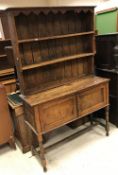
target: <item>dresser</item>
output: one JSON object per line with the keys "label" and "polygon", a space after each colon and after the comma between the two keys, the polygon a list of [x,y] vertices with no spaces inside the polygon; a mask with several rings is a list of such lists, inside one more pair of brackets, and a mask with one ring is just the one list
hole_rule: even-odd
{"label": "dresser", "polygon": [[10,93],[15,91],[16,89],[16,81],[14,71],[14,65],[15,67],[14,63],[13,50],[12,51],[11,41],[8,39],[3,39],[5,40],[0,40],[0,83],[2,83],[5,87],[7,93]]}
{"label": "dresser", "polygon": [[112,34],[98,35],[96,38],[96,44],[97,52],[95,58],[96,74],[103,77],[109,78],[110,80],[109,89],[110,87],[110,121],[118,127],[118,72],[115,67],[116,67],[116,65],[114,57],[114,48],[117,44],[117,40],[118,34],[116,33],[110,33]]}
{"label": "dresser", "polygon": [[15,92],[14,93],[8,94],[8,102],[10,111],[14,126],[14,133],[17,140],[18,145],[24,154],[25,153],[29,151],[30,151],[30,145],[31,141],[30,132],[29,134],[28,129],[26,125],[25,124],[25,117],[23,105],[21,98],[19,97],[19,93]]}
{"label": "dresser", "polygon": [[[15,57],[15,63],[17,71],[21,93],[20,97],[22,97],[25,116],[25,123],[32,132],[32,135],[37,137],[40,149],[39,155],[44,171],[47,171],[43,139],[45,134],[67,124],[82,118],[94,112],[104,108],[105,112],[105,125],[106,135],[109,135],[109,128],[108,124],[109,118],[109,87],[108,89],[109,80],[105,78],[101,78],[94,75],[94,56],[96,52],[95,47],[94,24],[94,7],[83,7],[46,7],[14,8],[10,8],[5,11],[8,21],[13,49]],[[31,145],[32,154],[36,153],[34,142],[32,142]]]}

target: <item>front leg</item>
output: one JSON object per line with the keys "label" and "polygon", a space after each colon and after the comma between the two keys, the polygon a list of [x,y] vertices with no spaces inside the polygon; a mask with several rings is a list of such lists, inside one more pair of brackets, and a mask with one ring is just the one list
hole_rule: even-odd
{"label": "front leg", "polygon": [[48,171],[47,170],[46,163],[45,155],[45,152],[42,142],[39,142],[40,152],[40,157],[43,168],[44,172]]}

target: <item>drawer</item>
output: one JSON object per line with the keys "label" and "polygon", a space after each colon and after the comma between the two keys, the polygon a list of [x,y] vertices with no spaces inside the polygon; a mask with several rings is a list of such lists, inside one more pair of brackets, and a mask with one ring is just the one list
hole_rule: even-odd
{"label": "drawer", "polygon": [[106,84],[102,85],[92,88],[81,93],[77,96],[78,105],[78,109],[79,115],[80,117],[86,115],[95,111],[101,108],[106,106],[108,103],[108,86],[109,85]]}
{"label": "drawer", "polygon": [[55,100],[44,104],[39,107],[40,113],[40,120],[43,133],[44,131],[48,131],[52,129],[60,126],[76,118],[77,117],[76,104],[76,100],[75,96],[69,96],[71,97],[67,97],[62,99]]}

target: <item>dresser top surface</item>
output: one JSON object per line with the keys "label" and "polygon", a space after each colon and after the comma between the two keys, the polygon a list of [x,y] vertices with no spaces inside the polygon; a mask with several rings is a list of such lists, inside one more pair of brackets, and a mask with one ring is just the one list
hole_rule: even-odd
{"label": "dresser top surface", "polygon": [[109,79],[105,78],[103,78],[91,75],[92,76],[87,76],[78,80],[79,81],[73,81],[72,83],[68,83],[65,85],[61,86],[45,91],[29,96],[25,96],[21,95],[20,97],[30,106],[32,106],[32,107],[42,103],[50,101],[64,96],[73,94],[74,93],[79,92],[91,87],[98,86],[96,85],[101,84],[109,81]]}
{"label": "dresser top surface", "polygon": [[54,13],[57,13],[57,11],[64,13],[68,10],[73,10],[77,12],[78,13],[82,11],[86,13],[86,12],[91,11],[89,12],[93,12],[93,11],[95,7],[96,6],[46,6],[48,7],[44,6],[40,7],[42,6],[38,7],[13,7],[13,8],[11,7],[1,11],[0,12],[4,14],[4,12],[9,13],[9,12],[13,14],[15,16],[19,15],[21,13],[26,14],[26,15],[31,12],[36,13],[36,14],[40,12],[45,12],[43,13],[48,14],[50,11]]}
{"label": "dresser top surface", "polygon": [[[77,8],[95,8],[95,6],[34,6],[34,7],[9,7],[4,10],[3,11],[7,11],[7,10],[23,10],[26,9],[26,10],[30,10],[30,9],[52,9],[53,8],[53,9],[60,9],[61,8],[61,9],[65,9],[65,8],[76,8],[77,9]],[[2,10],[1,11],[2,11]]]}

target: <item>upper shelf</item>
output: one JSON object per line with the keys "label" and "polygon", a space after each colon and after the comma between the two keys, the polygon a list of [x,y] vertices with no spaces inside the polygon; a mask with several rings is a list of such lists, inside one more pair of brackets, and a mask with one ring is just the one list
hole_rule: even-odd
{"label": "upper shelf", "polygon": [[4,42],[2,43],[6,42],[10,42],[10,39],[0,39],[0,43],[1,43]]}
{"label": "upper shelf", "polygon": [[7,68],[9,69],[0,70],[0,76],[4,76],[13,74],[14,73],[14,69],[12,68]]}
{"label": "upper shelf", "polygon": [[86,35],[90,35],[96,33],[94,31],[90,31],[88,32],[76,33],[72,34],[68,34],[62,35],[52,36],[46,37],[36,38],[28,39],[18,40],[18,43],[25,43],[39,41],[51,40],[56,39],[66,38],[70,37],[81,36]]}
{"label": "upper shelf", "polygon": [[27,66],[23,66],[22,68],[23,72],[24,70],[28,70],[31,69],[45,66],[54,64],[66,61],[70,60],[74,60],[75,59],[85,57],[92,56],[95,54],[93,53],[86,53],[82,54],[78,54],[64,57],[63,57],[52,60],[46,61],[40,63],[28,65]]}
{"label": "upper shelf", "polygon": [[2,54],[1,53],[0,58],[6,57],[8,55],[4,54]]}

